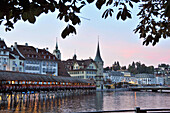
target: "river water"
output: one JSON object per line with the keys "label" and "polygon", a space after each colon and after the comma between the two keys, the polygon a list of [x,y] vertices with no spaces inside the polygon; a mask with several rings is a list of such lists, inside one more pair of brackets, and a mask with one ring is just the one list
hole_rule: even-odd
{"label": "river water", "polygon": [[4,113],[8,112],[15,113],[52,113],[50,112],[57,113],[80,112],[85,111],[90,111],[111,110],[133,109],[138,106],[142,109],[149,108],[169,108],[170,110],[170,93],[150,92],[141,92],[121,91],[118,91],[114,92],[98,92],[91,94],[62,97],[53,97],[55,96],[48,98],[49,97],[42,98],[38,98],[37,94],[35,94],[36,98],[32,98],[35,96],[32,94],[29,99],[25,94],[23,97],[23,99],[19,99],[19,94],[17,97],[16,101],[12,100],[11,99],[10,94],[7,102],[2,102],[1,98],[0,101],[1,103],[0,108],[0,112]]}

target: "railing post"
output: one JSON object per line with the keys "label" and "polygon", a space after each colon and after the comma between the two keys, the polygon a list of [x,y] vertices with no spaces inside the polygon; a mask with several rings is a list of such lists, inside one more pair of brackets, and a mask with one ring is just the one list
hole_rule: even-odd
{"label": "railing post", "polygon": [[136,107],[135,110],[136,108],[136,113],[140,113],[140,107]]}

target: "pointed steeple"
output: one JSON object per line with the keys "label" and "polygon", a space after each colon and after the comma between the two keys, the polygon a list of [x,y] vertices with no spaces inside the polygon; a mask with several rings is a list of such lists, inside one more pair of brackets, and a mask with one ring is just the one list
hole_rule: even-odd
{"label": "pointed steeple", "polygon": [[53,53],[57,58],[61,60],[61,54],[59,49],[58,48],[58,42],[56,37],[56,46],[54,51],[53,52]]}
{"label": "pointed steeple", "polygon": [[56,45],[55,49],[58,50],[58,41],[56,36]]}
{"label": "pointed steeple", "polygon": [[101,57],[100,52],[99,41],[98,39],[98,43],[96,56],[94,60],[94,61],[103,62],[102,58]]}

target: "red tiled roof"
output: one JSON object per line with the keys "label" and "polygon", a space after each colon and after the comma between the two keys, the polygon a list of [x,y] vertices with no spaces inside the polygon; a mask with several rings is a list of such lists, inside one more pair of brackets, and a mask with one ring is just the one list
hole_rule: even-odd
{"label": "red tiled roof", "polygon": [[4,40],[0,40],[0,48],[3,48],[5,46],[6,49],[7,47],[5,43]]}
{"label": "red tiled roof", "polygon": [[82,66],[82,70],[87,70],[87,68],[92,62],[95,63],[96,67],[97,66],[94,60],[93,59],[79,60],[71,59],[67,59],[69,60],[63,61],[63,62],[67,71],[72,70],[73,70],[73,65],[76,63],[78,63],[79,66]]}
{"label": "red tiled roof", "polygon": [[17,57],[18,55],[20,60],[24,60],[26,59],[22,57],[14,47],[12,52],[12,50],[10,50],[9,58],[10,56],[11,59],[15,59],[15,57],[10,54],[12,54],[16,55]]}
{"label": "red tiled roof", "polygon": [[18,50],[20,51],[23,56],[27,59],[33,59],[48,60],[56,61],[59,60],[55,57],[56,56],[52,54],[48,51],[44,49],[38,49],[37,47],[37,49],[32,46],[18,45],[17,46]]}

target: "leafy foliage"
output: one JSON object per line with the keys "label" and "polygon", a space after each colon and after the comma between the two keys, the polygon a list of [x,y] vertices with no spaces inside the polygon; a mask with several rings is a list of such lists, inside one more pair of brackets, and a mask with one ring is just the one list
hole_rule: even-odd
{"label": "leafy foliage", "polygon": [[118,19],[116,20],[121,19],[124,21],[129,18],[131,19],[132,18],[130,9],[132,9],[134,4],[136,3],[140,4],[139,8],[140,8],[138,15],[140,20],[141,20],[134,31],[136,34],[137,32],[140,34],[140,38],[143,38],[144,40],[143,44],[147,45],[151,42],[153,46],[154,45],[159,42],[160,38],[165,38],[165,39],[170,36],[170,0],[0,0],[0,26],[3,22],[5,27],[6,32],[7,31],[11,31],[11,29],[14,29],[14,24],[20,20],[27,21],[33,24],[36,22],[36,18],[40,16],[43,13],[47,14],[49,11],[54,12],[58,9],[59,12],[57,16],[58,19],[63,20],[68,24],[61,34],[62,37],[65,38],[71,33],[75,33],[76,35],[76,31],[75,26],[80,24],[81,22],[80,17],[76,15],[80,13],[82,8],[87,5],[93,3],[95,3],[96,7],[100,10],[102,7],[107,8],[101,17],[105,19],[109,17],[109,16],[112,17],[114,12],[114,8],[117,8],[118,10],[116,17]]}

